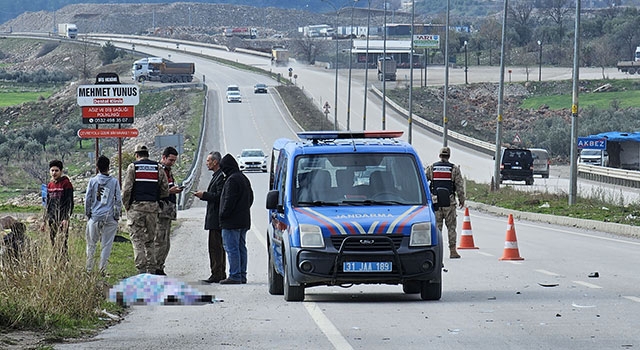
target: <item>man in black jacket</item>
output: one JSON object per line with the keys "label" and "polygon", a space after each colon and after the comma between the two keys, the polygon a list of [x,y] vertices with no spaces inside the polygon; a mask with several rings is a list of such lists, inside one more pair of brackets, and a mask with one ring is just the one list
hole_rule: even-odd
{"label": "man in black jacket", "polygon": [[226,154],[222,159],[220,163],[220,168],[226,177],[221,196],[219,218],[222,231],[223,242],[229,263],[229,277],[220,281],[220,284],[239,284],[248,282],[246,274],[247,266],[246,234],[251,225],[250,210],[254,198],[250,181],[239,169],[238,163],[232,155]]}
{"label": "man in black jacket", "polygon": [[219,219],[220,199],[225,180],[225,176],[220,168],[221,155],[218,151],[209,153],[206,160],[207,168],[213,172],[207,191],[198,191],[193,194],[203,201],[207,201],[207,206],[204,229],[209,231],[208,242],[208,248],[211,274],[208,279],[202,281],[206,283],[217,283],[226,278],[226,256],[224,251]]}

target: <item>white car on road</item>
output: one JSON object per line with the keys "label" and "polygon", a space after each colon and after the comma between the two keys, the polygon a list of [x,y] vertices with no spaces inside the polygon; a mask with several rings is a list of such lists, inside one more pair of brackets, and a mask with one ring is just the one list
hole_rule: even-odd
{"label": "white car on road", "polygon": [[240,170],[243,171],[248,171],[253,170],[258,171],[267,172],[267,157],[261,149],[244,149],[241,153],[237,158]]}

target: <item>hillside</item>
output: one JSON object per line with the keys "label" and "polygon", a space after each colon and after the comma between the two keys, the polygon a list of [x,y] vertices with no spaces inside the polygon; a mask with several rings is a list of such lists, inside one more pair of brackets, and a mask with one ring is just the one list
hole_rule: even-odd
{"label": "hillside", "polygon": [[[63,159],[76,190],[76,203],[83,203],[82,192],[88,179],[94,172],[94,164],[90,155],[95,149],[93,139],[79,140],[75,132],[81,128],[93,128],[94,125],[82,124],[80,108],[77,104],[76,91],[78,84],[93,84],[93,78],[100,72],[117,72],[124,84],[128,82],[133,55],[118,58],[113,64],[102,66],[98,57],[99,48],[72,44],[55,44],[34,40],[0,39],[0,70],[5,69],[15,72],[53,72],[57,71],[72,72],[86,63],[90,79],[70,81],[58,85],[18,83],[21,90],[54,89],[51,97],[7,107],[0,108],[0,165],[0,198],[9,197],[8,205],[33,205],[39,202],[38,195],[34,189],[48,180],[47,162],[54,158]],[[190,167],[196,140],[189,136],[189,128],[195,115],[196,124],[200,119],[202,94],[201,90],[181,90],[153,93],[147,92],[150,88],[159,87],[161,83],[148,83],[142,89],[140,105],[136,107],[136,115],[134,124],[122,126],[137,128],[140,133],[136,139],[123,139],[123,152],[125,156],[130,155],[136,143],[144,143],[151,146],[151,151],[156,157],[161,150],[153,147],[155,136],[167,134],[185,134],[185,152],[176,168]],[[101,139],[100,144],[102,152],[112,157],[112,161],[117,164],[115,139]],[[7,196],[3,191],[18,188],[30,195],[25,197]],[[0,82],[0,92],[15,90],[15,82]]]}

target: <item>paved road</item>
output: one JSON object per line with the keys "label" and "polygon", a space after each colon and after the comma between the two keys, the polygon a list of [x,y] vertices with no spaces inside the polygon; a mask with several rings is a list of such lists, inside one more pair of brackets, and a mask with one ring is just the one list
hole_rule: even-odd
{"label": "paved road", "polygon": [[[256,199],[252,211],[253,222],[248,237],[249,261],[248,285],[201,285],[198,280],[207,276],[206,232],[202,229],[204,213],[202,203],[179,213],[180,225],[174,232],[166,269],[170,276],[184,281],[225,301],[201,306],[135,306],[123,322],[102,332],[89,343],[56,345],[56,349],[209,349],[230,348],[253,349],[425,349],[522,349],[579,348],[583,349],[626,348],[640,345],[636,324],[640,321],[640,278],[631,267],[640,264],[640,255],[636,254],[640,242],[636,239],[623,239],[603,233],[518,220],[516,224],[519,252],[524,261],[499,261],[504,249],[506,218],[472,211],[473,233],[478,250],[463,250],[461,260],[446,259],[442,301],[422,303],[416,295],[405,295],[398,286],[355,286],[351,288],[325,287],[310,288],[304,303],[286,303],[281,296],[270,296],[267,291],[267,259],[264,236],[267,224],[264,198],[268,175],[260,173],[248,174],[256,193]],[[269,96],[249,96],[246,103],[229,105],[219,99],[210,112],[211,119],[207,123],[207,148],[236,152],[238,148],[266,144],[274,137],[292,135],[296,129]],[[198,61],[199,72],[218,79],[211,83],[219,88],[236,80],[243,90],[260,78],[244,73],[236,73],[214,64]],[[208,182],[208,173],[202,172],[199,188]],[[599,272],[599,278],[589,278],[593,272]]]}

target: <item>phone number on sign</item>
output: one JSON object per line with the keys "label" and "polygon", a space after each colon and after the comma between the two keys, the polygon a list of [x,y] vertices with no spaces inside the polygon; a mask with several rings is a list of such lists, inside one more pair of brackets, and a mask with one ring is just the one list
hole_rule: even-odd
{"label": "phone number on sign", "polygon": [[134,118],[120,117],[118,118],[83,118],[83,124],[92,124],[107,123],[111,124],[122,123],[132,123],[134,122]]}

